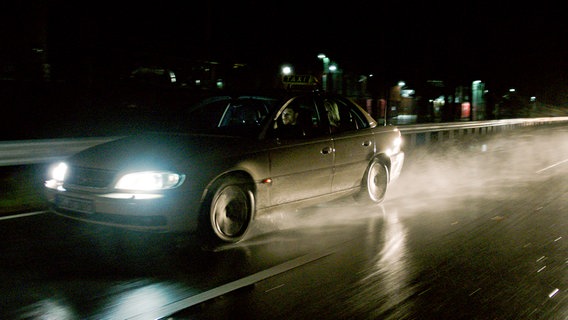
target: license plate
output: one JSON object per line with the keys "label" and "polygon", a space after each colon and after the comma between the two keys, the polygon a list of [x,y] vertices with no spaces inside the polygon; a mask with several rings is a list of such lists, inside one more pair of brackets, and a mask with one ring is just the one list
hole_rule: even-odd
{"label": "license plate", "polygon": [[64,197],[66,196],[58,196],[56,199],[56,204],[59,208],[67,210],[80,212],[85,213],[94,213],[94,207],[92,201],[83,199]]}

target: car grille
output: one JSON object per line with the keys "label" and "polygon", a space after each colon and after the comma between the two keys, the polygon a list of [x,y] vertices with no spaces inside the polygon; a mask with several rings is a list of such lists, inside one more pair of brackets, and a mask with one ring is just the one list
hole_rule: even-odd
{"label": "car grille", "polygon": [[108,187],[112,183],[115,176],[115,172],[113,171],[104,170],[88,168],[76,167],[71,167],[68,171],[66,178],[65,184],[66,184],[84,187],[99,188],[103,188]]}

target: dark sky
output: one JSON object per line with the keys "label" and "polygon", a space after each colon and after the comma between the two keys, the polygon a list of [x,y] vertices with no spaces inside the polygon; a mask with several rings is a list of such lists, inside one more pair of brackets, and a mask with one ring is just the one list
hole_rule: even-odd
{"label": "dark sky", "polygon": [[93,1],[38,0],[24,2],[7,17],[8,24],[2,35],[15,38],[11,33],[21,22],[20,16],[31,17],[24,11],[35,6],[28,3],[44,3],[48,13],[48,37],[51,51],[57,51],[64,56],[64,51],[116,52],[148,52],[159,55],[237,60],[248,63],[273,64],[283,62],[319,64],[316,55],[321,52],[325,53],[345,70],[364,73],[370,72],[385,74],[388,78],[412,79],[473,80],[478,79],[503,83],[513,86],[531,86],[538,84],[563,81],[566,86],[568,27],[565,16],[566,8],[559,8],[560,0],[554,6],[542,1],[521,2],[439,1],[420,1],[412,4],[400,1],[365,1],[355,0],[335,2],[329,1],[171,1]]}

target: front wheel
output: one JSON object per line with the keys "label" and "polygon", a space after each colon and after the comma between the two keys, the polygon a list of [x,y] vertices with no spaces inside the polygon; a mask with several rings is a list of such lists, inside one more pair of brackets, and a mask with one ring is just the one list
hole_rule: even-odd
{"label": "front wheel", "polygon": [[369,165],[362,180],[361,191],[356,196],[356,200],[366,203],[380,203],[384,200],[389,180],[389,172],[386,165],[375,159]]}
{"label": "front wheel", "polygon": [[249,228],[253,216],[254,208],[253,194],[249,185],[238,179],[234,178],[227,178],[215,184],[211,191],[207,196],[201,218],[202,224],[200,228],[206,238],[215,242],[235,243],[243,239]]}

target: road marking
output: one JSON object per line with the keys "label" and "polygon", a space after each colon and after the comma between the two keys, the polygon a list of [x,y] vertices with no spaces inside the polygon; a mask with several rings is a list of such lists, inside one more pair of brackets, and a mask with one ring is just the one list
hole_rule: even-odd
{"label": "road marking", "polygon": [[35,212],[25,213],[6,216],[4,216],[0,217],[0,220],[5,220],[21,218],[25,217],[30,216],[38,215],[48,213],[48,211],[37,211]]}
{"label": "road marking", "polygon": [[255,283],[303,265],[333,254],[333,251],[319,252],[321,253],[308,254],[275,266],[243,278],[195,295],[169,304],[158,308],[154,311],[148,312],[134,316],[128,319],[160,319],[167,316],[201,303]]}
{"label": "road marking", "polygon": [[566,162],[568,162],[568,159],[565,159],[565,160],[558,162],[547,167],[537,171],[534,173],[538,174],[542,172],[555,167]]}
{"label": "road marking", "polygon": [[559,292],[559,290],[560,289],[556,288],[548,295],[549,297],[550,298],[551,298]]}

